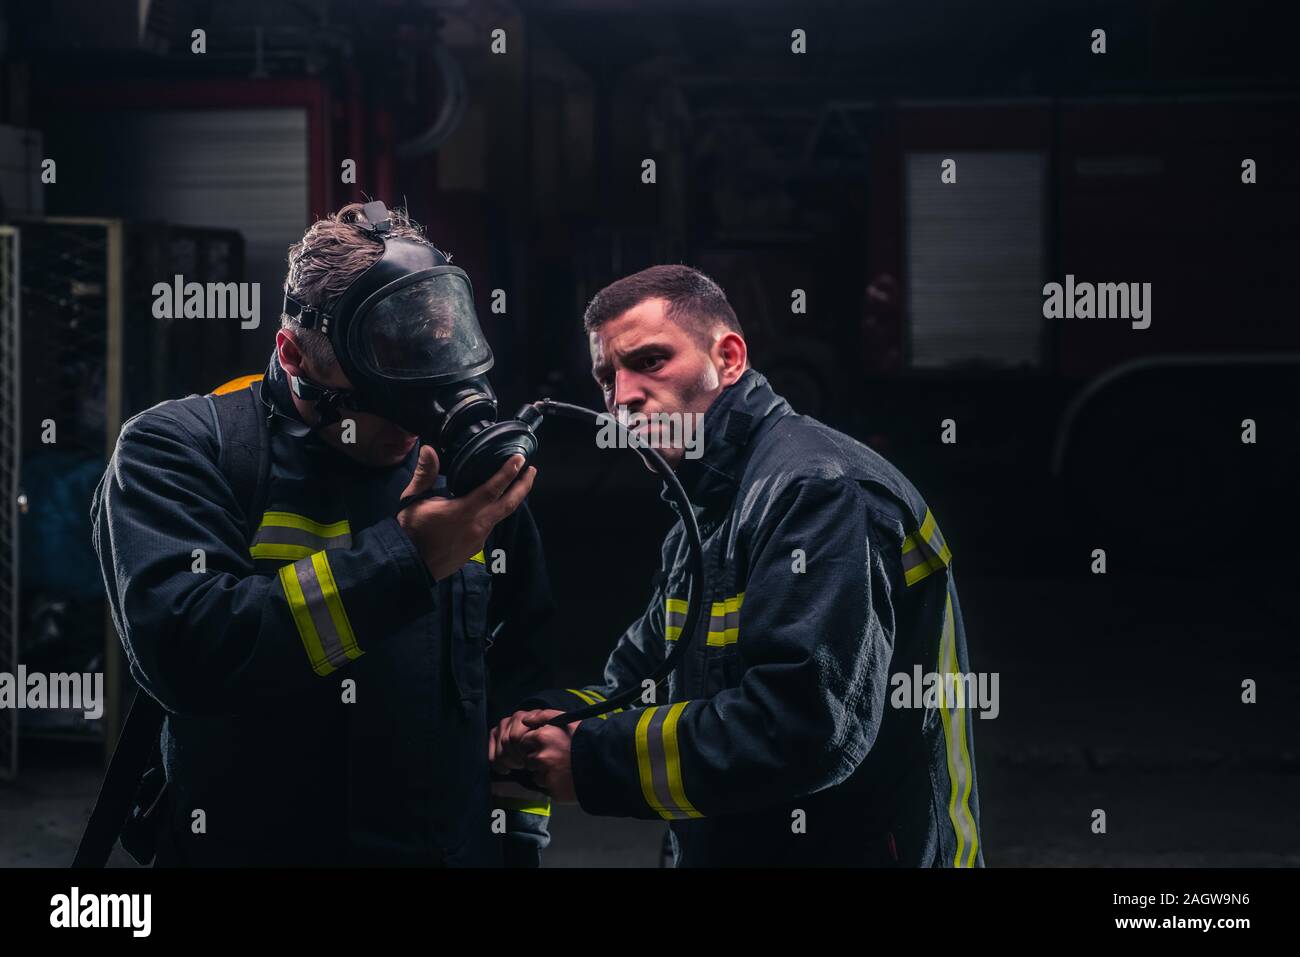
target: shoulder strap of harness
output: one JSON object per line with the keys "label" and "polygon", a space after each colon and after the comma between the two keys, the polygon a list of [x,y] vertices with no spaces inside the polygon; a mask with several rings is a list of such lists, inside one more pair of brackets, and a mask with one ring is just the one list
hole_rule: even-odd
{"label": "shoulder strap of harness", "polygon": [[261,375],[234,380],[205,397],[211,407],[219,448],[218,462],[244,512],[247,539],[251,542],[256,530],[262,506],[268,493],[270,464],[269,433],[260,396]]}

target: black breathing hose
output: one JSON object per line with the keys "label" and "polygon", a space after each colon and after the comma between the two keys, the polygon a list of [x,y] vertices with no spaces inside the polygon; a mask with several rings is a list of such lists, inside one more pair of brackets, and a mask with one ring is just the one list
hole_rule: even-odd
{"label": "black breathing hose", "polygon": [[542,415],[551,414],[601,425],[613,420],[628,442],[664,481],[678,509],[685,528],[690,554],[690,575],[687,599],[687,614],[682,630],[671,651],[660,665],[644,678],[641,685],[616,691],[604,701],[553,717],[547,724],[562,727],[572,722],[584,720],[622,708],[644,694],[643,685],[645,680],[653,680],[656,686],[662,685],[681,661],[698,626],[703,608],[700,592],[704,578],[704,558],[699,529],[689,498],[673,470],[658,452],[646,444],[621,421],[611,415],[598,413],[585,407],[543,398],[532,404]]}
{"label": "black breathing hose", "polygon": [[[636,686],[618,690],[604,701],[559,715],[549,720],[546,724],[562,727],[572,722],[584,720],[623,708],[645,693],[643,686],[646,680],[652,680],[657,687],[663,684],[681,661],[698,627],[703,610],[703,602],[700,594],[704,577],[704,555],[698,525],[688,496],[670,465],[652,448],[616,417],[580,406],[549,399],[542,399],[523,407],[519,416],[533,430],[547,414],[603,425],[612,421],[628,443],[664,481],[682,519],[690,552],[690,573],[687,597],[687,612],[680,635],[665,660]],[[400,500],[399,511],[418,501],[441,494],[432,488]],[[515,778],[526,782],[527,775],[514,774]]]}

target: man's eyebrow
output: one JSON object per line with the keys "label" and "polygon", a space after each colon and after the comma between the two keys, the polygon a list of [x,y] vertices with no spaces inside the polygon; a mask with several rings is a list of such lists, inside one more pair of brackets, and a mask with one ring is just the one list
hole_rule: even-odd
{"label": "man's eyebrow", "polygon": [[625,362],[639,359],[651,354],[656,354],[670,351],[670,347],[663,343],[653,342],[649,342],[637,346],[622,355],[622,357]]}
{"label": "man's eyebrow", "polygon": [[[667,352],[671,352],[671,348],[668,344],[660,342],[648,342],[636,346],[623,353],[618,354],[618,358],[625,363],[631,362],[649,355]],[[612,364],[607,358],[592,366],[592,376],[598,381],[610,372]]]}

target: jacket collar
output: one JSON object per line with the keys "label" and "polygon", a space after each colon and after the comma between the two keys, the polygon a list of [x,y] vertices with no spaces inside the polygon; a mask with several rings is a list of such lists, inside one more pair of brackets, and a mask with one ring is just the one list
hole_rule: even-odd
{"label": "jacket collar", "polygon": [[[745,371],[737,382],[723,390],[704,415],[703,424],[703,454],[697,459],[682,459],[676,472],[698,515],[715,513],[730,506],[751,446],[758,433],[793,411],[786,401],[775,393],[764,376],[752,368]],[[662,497],[669,498],[666,487]]]}
{"label": "jacket collar", "polygon": [[311,428],[302,418],[292,400],[287,376],[279,363],[277,354],[273,351],[261,383],[259,396],[268,413],[268,422],[295,438],[302,439],[309,437],[318,442],[320,441]]}
{"label": "jacket collar", "polygon": [[[355,461],[323,440],[302,418],[292,400],[288,378],[279,362],[277,354],[273,351],[260,386],[259,397],[266,410],[268,425],[272,428],[273,441],[287,442],[307,457],[308,462],[319,468],[347,473],[365,474],[373,469]],[[408,457],[408,461],[418,455],[418,443]]]}

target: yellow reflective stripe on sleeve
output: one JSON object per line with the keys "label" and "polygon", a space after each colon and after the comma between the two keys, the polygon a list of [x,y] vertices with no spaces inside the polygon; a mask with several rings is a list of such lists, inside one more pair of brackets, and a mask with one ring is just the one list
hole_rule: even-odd
{"label": "yellow reflective stripe on sleeve", "polygon": [[[594,697],[599,702],[604,702],[607,700],[605,696],[599,692],[591,689],[586,689],[588,694]],[[618,714],[625,710],[620,707],[598,716],[603,720],[607,719],[610,714]]]}
{"label": "yellow reflective stripe on sleeve", "polygon": [[635,740],[639,781],[642,793],[649,807],[666,820],[703,817],[685,796],[678,742],[677,726],[679,717],[690,702],[680,702],[666,707],[654,706],[644,710],[636,727]]}
{"label": "yellow reflective stripe on sleeve", "polygon": [[328,675],[338,667],[360,656],[362,652],[358,646],[325,552],[319,551],[279,569],[278,574],[292,616],[314,671],[319,675]]}
{"label": "yellow reflective stripe on sleeve", "polygon": [[327,524],[319,523],[307,517],[293,513],[278,511],[268,511],[263,514],[259,527],[283,527],[299,529],[321,537],[328,538],[350,533],[350,524],[346,519]]}
{"label": "yellow reflective stripe on sleeve", "polygon": [[551,816],[551,804],[549,799],[540,797],[536,800],[523,798],[518,798],[502,795],[493,795],[493,799],[499,807],[506,810],[547,817]]}
{"label": "yellow reflective stripe on sleeve", "polygon": [[933,557],[937,558],[945,567],[951,562],[951,553],[938,527],[932,512],[928,508],[921,528],[918,533],[918,542],[926,546]]}
{"label": "yellow reflective stripe on sleeve", "polygon": [[904,571],[905,583],[909,587],[923,580],[933,573],[947,567],[951,562],[951,553],[931,511],[927,508],[926,514],[920,529],[915,533],[906,537],[902,546],[902,563]]}
{"label": "yellow reflective stripe on sleeve", "polygon": [[286,565],[279,570],[279,577],[294,621],[314,671],[319,675],[324,676],[336,670],[327,660],[314,626],[293,565]]}
{"label": "yellow reflective stripe on sleeve", "polygon": [[264,543],[254,543],[250,548],[250,556],[255,559],[294,561],[308,557],[321,549],[312,546],[262,542]]}
{"label": "yellow reflective stripe on sleeve", "polygon": [[681,767],[677,736],[677,723],[688,702],[680,702],[672,705],[664,721],[663,734],[669,791],[675,805],[686,812],[689,817],[702,817],[685,796],[682,781]]}
{"label": "yellow reflective stripe on sleeve", "polygon": [[638,722],[635,732],[635,740],[639,779],[643,796],[649,807],[655,810],[663,817],[670,819],[660,806],[654,792],[649,753],[649,726],[655,714],[659,709],[657,705],[644,710]]}
{"label": "yellow reflective stripe on sleeve", "polygon": [[[568,689],[564,689],[568,692],[578,697],[585,703],[589,705],[593,705],[599,702],[603,702],[607,699],[598,692],[590,690]],[[610,712],[604,713],[596,716],[602,720],[607,720],[610,713],[616,714],[622,712],[623,708],[617,708]]]}
{"label": "yellow reflective stripe on sleeve", "polygon": [[[951,789],[949,812],[957,841],[953,867],[973,867],[978,847],[978,833],[969,804],[973,778],[966,734],[964,683],[961,677],[955,649],[956,641],[950,592],[946,599],[944,623],[939,657],[941,677],[938,686],[940,701],[940,715],[943,727]],[[954,676],[951,682],[954,692],[951,715],[945,693],[949,683],[948,675]]]}
{"label": "yellow reflective stripe on sleeve", "polygon": [[250,554],[254,559],[297,561],[321,550],[350,548],[352,544],[350,524],[346,519],[328,524],[320,523],[301,515],[279,511],[267,511],[263,515],[249,548]]}
{"label": "yellow reflective stripe on sleeve", "polygon": [[341,641],[345,653],[349,659],[356,660],[361,654],[336,584],[325,552],[321,551],[312,556],[312,561],[318,577],[329,614]]}

